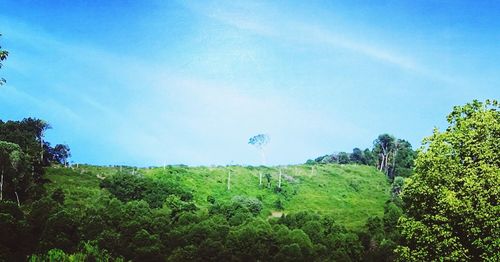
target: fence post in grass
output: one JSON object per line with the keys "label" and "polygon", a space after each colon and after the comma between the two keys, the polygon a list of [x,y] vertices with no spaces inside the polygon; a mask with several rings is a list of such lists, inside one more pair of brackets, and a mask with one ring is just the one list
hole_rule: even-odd
{"label": "fence post in grass", "polygon": [[280,166],[279,171],[279,175],[278,188],[281,188],[282,174],[282,169]]}

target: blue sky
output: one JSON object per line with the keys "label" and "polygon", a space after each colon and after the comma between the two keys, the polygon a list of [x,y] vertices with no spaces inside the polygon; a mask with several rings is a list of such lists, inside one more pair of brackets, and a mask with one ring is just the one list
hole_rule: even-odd
{"label": "blue sky", "polygon": [[444,128],[446,116],[454,105],[463,104],[473,99],[500,98],[500,3],[496,1],[64,1],[46,1],[2,0],[0,17],[1,46],[11,52],[0,73],[9,82],[0,89],[0,120],[19,119],[30,116],[44,119],[53,126],[46,136],[53,143],[66,143],[71,146],[74,162],[100,164],[158,165],[182,163],[192,165],[228,164],[258,164],[260,159],[256,150],[247,144],[248,137],[260,133],[268,133],[272,139],[268,147],[268,164],[302,163],[311,158],[328,153],[370,147],[377,135],[386,132],[408,140],[417,148],[423,137],[430,135],[434,127]]}

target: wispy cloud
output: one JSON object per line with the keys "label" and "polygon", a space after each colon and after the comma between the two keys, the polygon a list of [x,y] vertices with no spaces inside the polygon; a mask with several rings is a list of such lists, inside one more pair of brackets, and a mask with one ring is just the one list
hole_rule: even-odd
{"label": "wispy cloud", "polygon": [[269,13],[266,11],[272,8],[271,3],[261,5],[249,3],[238,3],[210,5],[202,5],[195,2],[187,2],[186,5],[193,10],[211,18],[239,29],[247,31],[264,37],[275,38],[280,40],[297,44],[319,45],[328,47],[332,49],[342,49],[378,62],[394,66],[402,70],[428,78],[450,84],[459,84],[454,78],[430,69],[426,66],[418,62],[410,55],[395,51],[394,47],[386,47],[378,45],[366,39],[362,40],[328,29],[323,26],[298,19],[276,11]]}

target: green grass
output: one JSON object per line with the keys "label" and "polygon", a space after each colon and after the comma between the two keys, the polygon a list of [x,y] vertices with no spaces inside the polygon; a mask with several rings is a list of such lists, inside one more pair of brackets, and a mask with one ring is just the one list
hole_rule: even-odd
{"label": "green grass", "polygon": [[[385,176],[372,167],[355,165],[316,165],[312,168],[308,165],[300,165],[283,167],[282,172],[290,179],[282,178],[282,191],[277,193],[275,189],[278,182],[279,169],[275,168],[230,166],[231,167],[184,167],[178,166],[163,168],[148,168],[138,169],[137,173],[156,179],[176,181],[193,192],[195,204],[202,209],[208,208],[207,196],[212,195],[218,202],[227,201],[238,195],[258,198],[263,202],[264,208],[262,216],[266,217],[276,210],[275,201],[281,198],[284,208],[283,213],[297,212],[306,210],[331,215],[340,223],[351,229],[357,229],[364,225],[366,219],[370,216],[383,214],[383,206],[390,196],[389,192],[390,186]],[[54,168],[48,169],[47,178],[54,182],[48,185],[49,188],[59,187],[63,188],[67,196],[66,203],[76,207],[84,201],[90,201],[105,193],[99,187],[99,180],[97,176],[104,177],[120,172],[120,167],[101,167],[84,165],[75,170],[64,172]],[[265,187],[266,180],[263,176],[263,186],[259,186],[259,172],[272,174],[272,188]],[[231,189],[227,191],[227,178],[231,170]],[[122,172],[132,172],[132,168],[122,168]]]}

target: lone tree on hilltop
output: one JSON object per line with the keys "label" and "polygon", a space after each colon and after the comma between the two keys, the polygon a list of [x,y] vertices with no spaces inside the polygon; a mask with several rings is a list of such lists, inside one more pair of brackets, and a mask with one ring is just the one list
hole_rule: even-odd
{"label": "lone tree on hilltop", "polygon": [[[265,149],[266,145],[270,142],[270,138],[268,135],[264,134],[259,134],[250,138],[248,144],[250,144],[256,147],[259,151],[261,155],[261,164],[265,166],[266,158]],[[259,186],[263,185],[262,184],[262,172],[259,172]]]}

